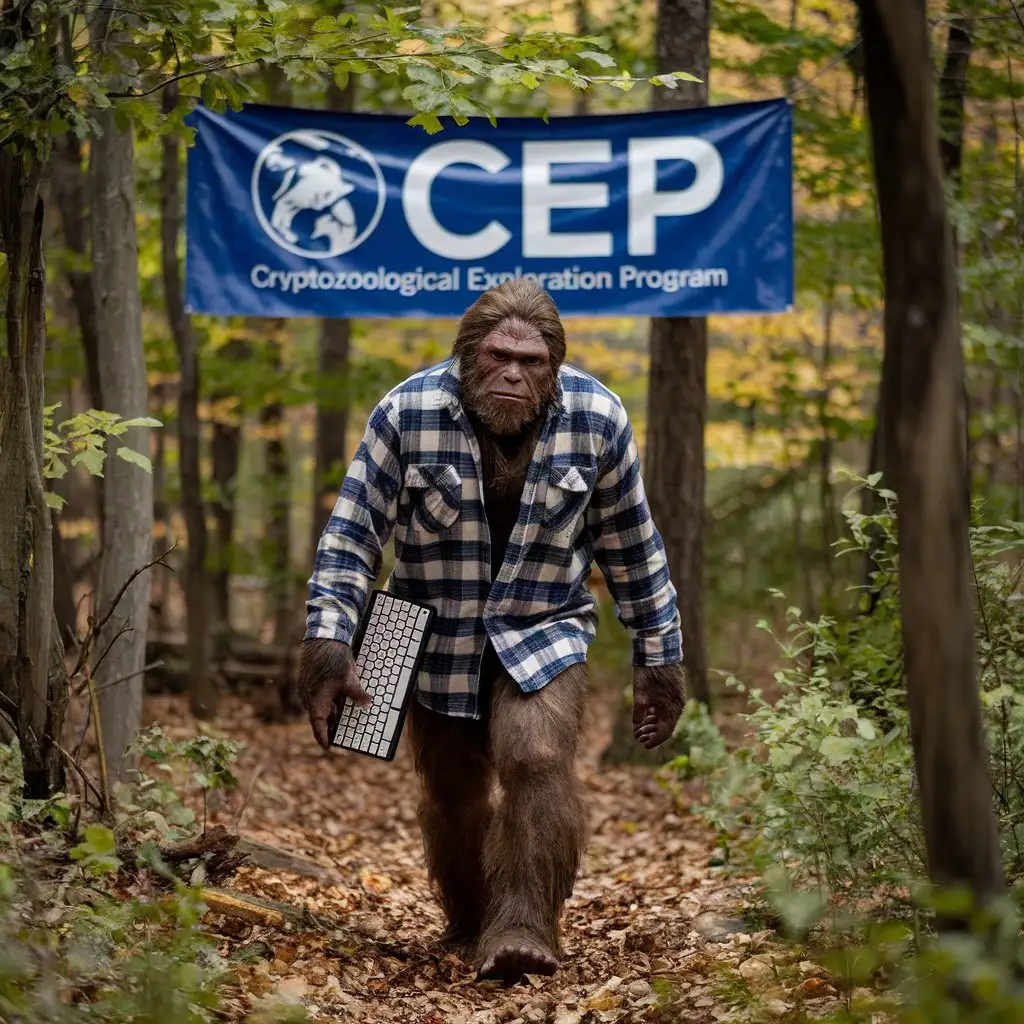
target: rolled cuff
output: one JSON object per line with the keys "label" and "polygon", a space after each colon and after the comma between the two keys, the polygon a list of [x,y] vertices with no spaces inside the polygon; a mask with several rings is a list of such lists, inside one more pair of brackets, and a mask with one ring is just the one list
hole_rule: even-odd
{"label": "rolled cuff", "polygon": [[659,634],[636,635],[633,639],[633,663],[635,667],[656,667],[681,663],[683,659],[682,650],[682,636],[678,628]]}
{"label": "rolled cuff", "polygon": [[351,645],[355,631],[355,620],[342,611],[316,609],[309,614],[303,640],[320,639],[332,639]]}

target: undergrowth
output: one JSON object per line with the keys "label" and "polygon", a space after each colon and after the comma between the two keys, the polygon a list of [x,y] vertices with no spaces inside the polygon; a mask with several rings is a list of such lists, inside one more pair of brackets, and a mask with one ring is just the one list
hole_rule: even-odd
{"label": "undergrowth", "polygon": [[[160,845],[196,833],[196,816],[183,805],[171,780],[181,786],[183,770],[203,793],[231,783],[230,768],[238,745],[206,736],[176,744],[155,729],[139,739],[164,779],[138,773],[131,785],[119,787],[118,815],[113,829],[109,819],[86,822],[74,798],[61,794],[46,801],[25,800],[18,747],[0,745],[0,1020],[20,1024],[60,1024],[87,1021],[121,1024],[200,1024],[218,1019],[218,988],[228,980],[224,962],[199,924],[203,914],[201,861],[187,881],[179,877],[160,859]],[[259,1015],[261,1023],[306,1020],[301,1007]]]}
{"label": "undergrowth", "polygon": [[[938,896],[921,885],[927,874],[904,679],[898,585],[894,494],[879,489],[882,508],[876,516],[847,511],[848,534],[836,545],[836,558],[864,561],[871,551],[875,567],[852,615],[805,618],[797,607],[786,607],[783,630],[775,636],[780,656],[774,701],[730,675],[726,684],[745,694],[753,710],[744,716],[752,734],[749,747],[727,755],[705,710],[690,707],[679,729],[694,737],[702,762],[681,758],[672,765],[680,776],[705,775],[707,796],[695,810],[719,831],[724,854],[733,865],[761,873],[765,898],[797,938],[806,938],[817,924],[827,923],[826,940],[839,948],[828,964],[848,989],[882,975],[897,984],[902,1004],[899,1020],[912,1022],[1024,1020],[1024,965],[1016,900],[979,919],[977,932],[926,938]],[[969,535],[976,577],[978,666],[994,808],[998,817],[1004,868],[1014,895],[1024,884],[1024,606],[1019,587],[1024,569],[1024,523],[973,526]],[[847,1008],[843,1020],[860,1019]]]}

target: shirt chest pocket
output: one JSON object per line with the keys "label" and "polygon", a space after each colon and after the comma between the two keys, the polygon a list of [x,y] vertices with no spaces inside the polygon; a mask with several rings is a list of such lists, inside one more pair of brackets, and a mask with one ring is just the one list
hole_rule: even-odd
{"label": "shirt chest pocket", "polygon": [[596,474],[596,467],[582,465],[553,465],[550,470],[542,522],[545,529],[556,533],[573,526],[584,514],[590,497]]}
{"label": "shirt chest pocket", "polygon": [[409,464],[404,475],[404,485],[408,492],[411,506],[411,523],[414,527],[430,533],[438,533],[451,527],[459,517],[462,497],[462,481],[455,467],[450,464]]}

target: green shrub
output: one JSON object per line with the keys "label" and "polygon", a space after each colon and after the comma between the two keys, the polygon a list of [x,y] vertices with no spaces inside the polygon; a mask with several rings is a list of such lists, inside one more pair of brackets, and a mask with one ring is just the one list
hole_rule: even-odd
{"label": "green shrub", "polygon": [[[756,865],[784,865],[795,889],[815,889],[836,903],[892,897],[905,902],[914,883],[926,874],[904,680],[898,596],[893,493],[879,490],[884,508],[875,516],[847,512],[849,534],[837,546],[837,558],[863,560],[874,551],[873,609],[863,594],[860,613],[845,619],[827,616],[806,620],[797,608],[787,608],[785,633],[776,637],[783,665],[774,675],[779,693],[771,703],[758,688],[748,691],[753,710],[746,718],[754,733],[752,749],[740,752],[715,776],[703,815],[728,835],[745,837],[744,845]],[[1023,568],[1024,523],[972,527],[970,538],[977,582],[979,671],[995,805],[999,818],[1006,872],[1012,880],[1024,876],[1024,607],[1018,590]],[[730,676],[728,684],[746,692],[742,683]]]}

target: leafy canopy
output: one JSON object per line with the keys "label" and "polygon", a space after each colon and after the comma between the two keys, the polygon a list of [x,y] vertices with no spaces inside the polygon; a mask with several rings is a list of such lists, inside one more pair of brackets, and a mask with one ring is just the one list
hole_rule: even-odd
{"label": "leafy canopy", "polygon": [[[2,16],[0,34],[0,144],[19,136],[45,151],[50,138],[71,130],[84,139],[96,129],[95,112],[113,107],[119,119],[158,133],[182,126],[179,118],[165,119],[154,96],[173,81],[190,105],[198,99],[214,109],[236,108],[256,94],[260,66],[276,65],[292,83],[332,77],[343,87],[351,74],[403,78],[403,97],[417,112],[410,121],[432,132],[440,129],[442,115],[463,124],[470,115],[492,115],[472,93],[481,79],[500,85],[534,90],[556,81],[582,90],[601,80],[626,91],[638,82],[606,52],[607,42],[599,37],[536,29],[505,33],[438,26],[419,18],[419,7],[323,14],[308,6],[272,0],[259,7],[228,0],[134,0],[115,6],[84,4],[79,0],[20,0]],[[688,74],[659,75],[657,84],[673,87]]]}

